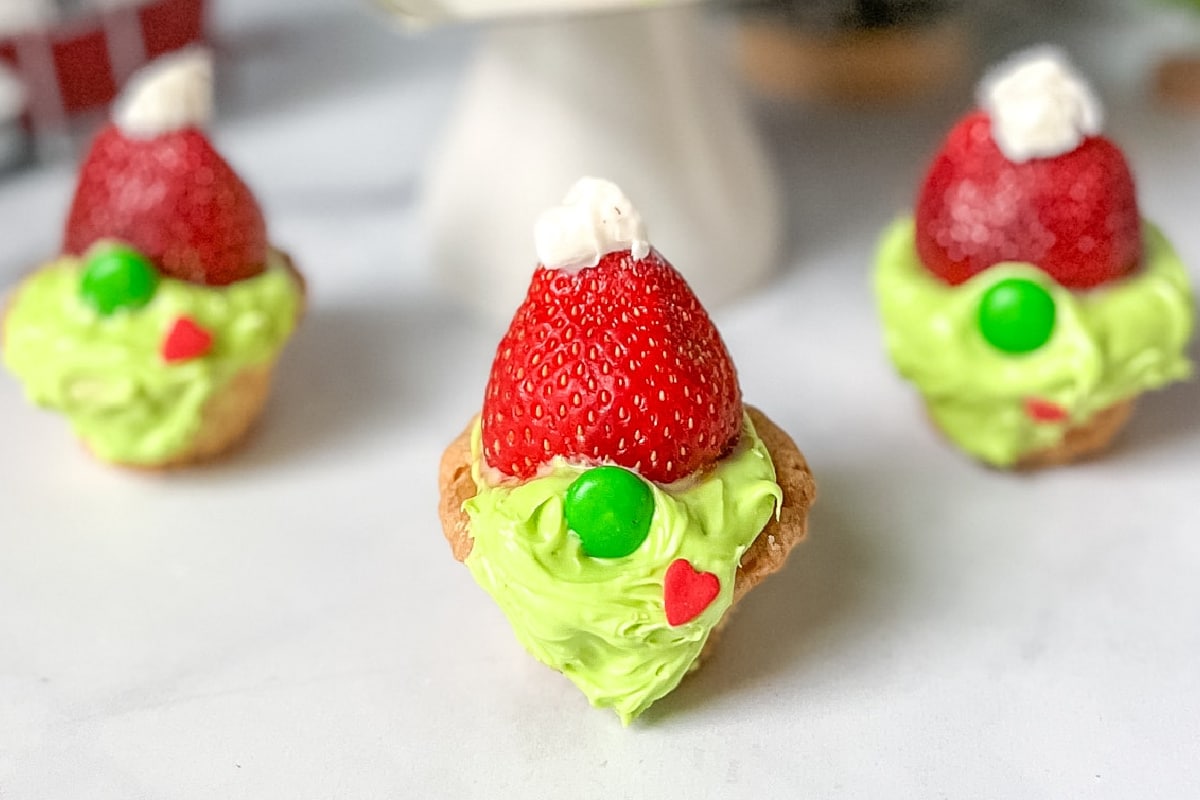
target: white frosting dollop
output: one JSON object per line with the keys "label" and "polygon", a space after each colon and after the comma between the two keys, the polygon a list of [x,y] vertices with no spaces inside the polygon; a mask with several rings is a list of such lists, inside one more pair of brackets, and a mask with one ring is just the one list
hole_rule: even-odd
{"label": "white frosting dollop", "polygon": [[147,138],[191,127],[203,127],[211,119],[213,104],[213,66],[210,52],[202,48],[187,48],[159,58],[136,73],[125,86],[113,115],[114,122],[128,135]]}
{"label": "white frosting dollop", "polygon": [[1015,54],[988,72],[979,85],[978,103],[990,115],[992,135],[998,147],[1009,160],[1016,162],[1059,155],[1075,149],[1086,137],[1101,132],[1103,109],[1087,82],[1077,73],[1061,49],[1050,46],[1040,46]]}
{"label": "white frosting dollop", "polygon": [[576,182],[567,193],[561,205],[547,210],[540,215],[534,227],[535,246],[540,263],[548,269],[562,269],[573,272],[596,265],[604,254],[629,249],[635,261],[644,258],[650,253],[644,225],[640,215],[619,187],[607,180],[585,177]]}

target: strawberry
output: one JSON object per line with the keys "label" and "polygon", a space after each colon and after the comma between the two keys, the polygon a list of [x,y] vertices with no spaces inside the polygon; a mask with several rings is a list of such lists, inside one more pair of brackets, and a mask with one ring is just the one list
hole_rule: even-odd
{"label": "strawberry", "polygon": [[482,418],[482,434],[487,464],[506,475],[524,480],[535,476],[539,467],[558,455],[578,464],[612,463],[637,471],[647,479],[665,484],[685,477],[727,455],[737,442],[742,426],[742,400],[736,372],[721,337],[684,279],[653,249],[638,260],[626,249],[604,254],[596,265],[577,271],[537,267],[526,298],[499,345],[486,390]]}
{"label": "strawberry", "polygon": [[916,212],[916,248],[926,268],[953,286],[1001,261],[1021,261],[1035,264],[1067,288],[1086,289],[1120,278],[1137,268],[1141,255],[1141,227],[1132,176],[1121,151],[1108,139],[1099,135],[1086,136],[1076,148],[1053,156],[1014,162],[1005,156],[992,136],[991,117],[981,110],[966,116],[953,128],[932,164],[920,192]]}
{"label": "strawberry", "polygon": [[98,134],[84,163],[66,227],[64,251],[80,255],[99,239],[121,239],[141,251],[166,275],[200,284],[224,285],[262,273],[268,245],[263,215],[251,192],[197,128],[189,127],[144,138],[131,136],[112,123]]}

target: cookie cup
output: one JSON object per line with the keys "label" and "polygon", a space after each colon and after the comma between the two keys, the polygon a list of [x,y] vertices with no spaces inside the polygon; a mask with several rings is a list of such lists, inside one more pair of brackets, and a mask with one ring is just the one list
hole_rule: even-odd
{"label": "cookie cup", "polygon": [[[778,510],[743,554],[735,575],[733,600],[735,604],[753,588],[782,567],[793,547],[806,537],[809,511],[816,497],[816,485],[805,457],[790,437],[759,410],[751,406],[745,406],[756,431],[770,453],[782,495]],[[476,494],[477,489],[472,474],[471,434],[477,420],[473,420],[444,451],[439,468],[439,513],[444,535],[455,558],[461,562],[470,555],[473,545],[469,517],[462,506]],[[732,606],[712,630],[700,656],[693,665],[693,670],[709,655],[716,639],[729,622]]]}
{"label": "cookie cup", "polygon": [[[280,345],[270,357],[241,366],[216,386],[199,409],[184,444],[161,455],[132,458],[108,451],[77,428],[77,433],[85,448],[98,460],[133,469],[156,471],[201,463],[220,457],[241,443],[261,415],[269,396],[276,364],[284,348]],[[288,255],[280,251],[272,251],[271,257],[290,277],[296,291],[294,309],[286,338],[291,336],[304,314],[306,305],[306,282]],[[12,323],[22,295],[43,273],[44,269],[33,272],[10,295],[0,326],[0,347],[9,361],[9,348],[14,339]],[[37,403],[52,407],[52,403]]]}

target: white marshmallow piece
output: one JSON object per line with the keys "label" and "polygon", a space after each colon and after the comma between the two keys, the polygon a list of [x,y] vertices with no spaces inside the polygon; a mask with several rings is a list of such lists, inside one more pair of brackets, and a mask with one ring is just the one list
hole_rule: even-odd
{"label": "white marshmallow piece", "polygon": [[981,81],[978,91],[978,104],[990,115],[992,135],[998,147],[1010,161],[1019,162],[1055,156],[1072,151],[1081,144],[1085,137],[1099,133],[1103,123],[1103,109],[1087,82],[1078,74],[1061,49],[1050,46],[1040,46],[1015,54],[992,69]]}
{"label": "white marshmallow piece", "polygon": [[118,127],[130,137],[148,138],[191,127],[203,127],[211,120],[213,107],[213,67],[211,53],[205,49],[193,46],[157,59],[137,72],[125,86],[113,116]]}
{"label": "white marshmallow piece", "polygon": [[605,254],[629,249],[635,261],[644,258],[650,253],[644,225],[640,215],[618,186],[608,181],[585,176],[571,187],[560,206],[549,209],[540,215],[534,227],[535,246],[540,263],[548,269],[561,269],[572,272],[595,266]]}

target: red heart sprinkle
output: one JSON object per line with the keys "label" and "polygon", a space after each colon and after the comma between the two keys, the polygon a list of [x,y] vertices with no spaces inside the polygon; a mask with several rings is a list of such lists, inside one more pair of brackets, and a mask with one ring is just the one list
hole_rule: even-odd
{"label": "red heart sprinkle", "polygon": [[1067,419],[1069,415],[1068,411],[1054,402],[1038,398],[1027,398],[1024,404],[1026,413],[1033,421],[1041,423],[1054,423],[1061,422]]}
{"label": "red heart sprinkle", "polygon": [[664,603],[667,621],[672,626],[682,625],[692,620],[704,611],[720,593],[720,582],[715,574],[708,572],[697,572],[687,559],[676,559],[669,567],[666,573],[664,583]]}
{"label": "red heart sprinkle", "polygon": [[166,363],[175,363],[202,357],[210,351],[213,343],[213,335],[187,316],[180,316],[175,321],[162,343],[161,354]]}

